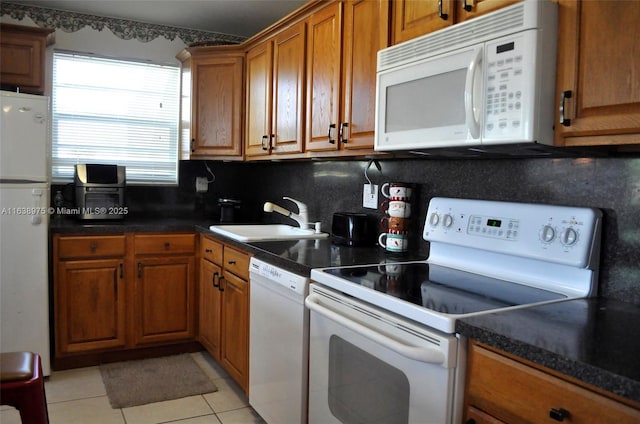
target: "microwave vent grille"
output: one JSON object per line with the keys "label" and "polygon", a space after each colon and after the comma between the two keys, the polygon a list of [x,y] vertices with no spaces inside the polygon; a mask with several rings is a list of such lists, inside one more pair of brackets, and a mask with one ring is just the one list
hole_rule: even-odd
{"label": "microwave vent grille", "polygon": [[[417,38],[380,51],[378,58],[378,71],[381,71],[439,54],[500,37],[519,31],[535,27],[538,19],[527,19],[526,3],[538,3],[536,2],[523,2],[497,11]],[[533,15],[537,15],[537,10],[534,11]]]}

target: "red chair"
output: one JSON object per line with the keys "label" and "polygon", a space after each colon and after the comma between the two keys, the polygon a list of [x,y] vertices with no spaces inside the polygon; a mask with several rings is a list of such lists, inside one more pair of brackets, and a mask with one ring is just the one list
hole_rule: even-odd
{"label": "red chair", "polygon": [[8,353],[0,353],[0,404],[12,406],[18,410],[23,424],[49,424],[44,384],[42,372],[41,359],[38,354],[30,352],[10,352]]}

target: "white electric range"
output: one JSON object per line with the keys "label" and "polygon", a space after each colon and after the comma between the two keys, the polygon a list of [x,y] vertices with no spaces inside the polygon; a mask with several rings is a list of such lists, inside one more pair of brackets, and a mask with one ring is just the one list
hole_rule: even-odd
{"label": "white electric range", "polygon": [[436,424],[460,422],[461,416],[466,342],[455,331],[456,319],[475,315],[593,296],[597,291],[602,213],[597,209],[549,205],[448,198],[434,198],[430,201],[422,237],[431,244],[428,260],[415,262],[389,262],[360,266],[314,269],[311,273],[312,284],[305,304],[311,310],[310,341],[309,423],[371,422]]}

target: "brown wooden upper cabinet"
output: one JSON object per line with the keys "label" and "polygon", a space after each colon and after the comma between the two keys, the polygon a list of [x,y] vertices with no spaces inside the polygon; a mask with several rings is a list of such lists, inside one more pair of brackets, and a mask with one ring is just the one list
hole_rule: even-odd
{"label": "brown wooden upper cabinet", "polygon": [[304,93],[304,71],[306,28],[305,22],[301,22],[254,47],[247,54],[247,74],[246,87],[247,91],[245,151],[247,157],[263,156],[273,154],[299,153],[303,151]]}
{"label": "brown wooden upper cabinet", "polygon": [[54,38],[53,34],[54,30],[41,28],[9,24],[0,24],[0,83],[3,89],[13,90],[18,89],[23,92],[34,94],[43,94],[45,90],[45,57],[46,47],[53,43]]}
{"label": "brown wooden upper cabinet", "polygon": [[556,144],[570,146],[640,144],[640,52],[640,3],[635,1],[588,1],[560,0],[558,58],[556,100]]}
{"label": "brown wooden upper cabinet", "polygon": [[244,54],[240,51],[227,51],[225,47],[209,47],[189,49],[190,57],[191,85],[191,157],[196,158],[218,157],[224,159],[242,159],[242,112],[244,108],[243,97],[243,90]]}
{"label": "brown wooden upper cabinet", "polygon": [[484,14],[517,2],[521,0],[398,0],[393,2],[393,44],[397,44],[411,39]]}
{"label": "brown wooden upper cabinet", "polygon": [[375,125],[376,81],[377,51],[388,46],[389,2],[385,0],[375,1],[360,0],[333,3],[309,17],[307,49],[306,151],[330,151],[356,149],[372,149]]}

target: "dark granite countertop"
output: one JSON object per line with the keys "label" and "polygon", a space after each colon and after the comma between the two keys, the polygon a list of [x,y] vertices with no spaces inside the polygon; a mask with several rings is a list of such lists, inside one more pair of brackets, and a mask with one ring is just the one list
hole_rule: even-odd
{"label": "dark granite countertop", "polygon": [[268,260],[272,264],[302,275],[309,276],[312,268],[377,263],[388,261],[397,261],[418,260],[426,258],[413,255],[396,255],[386,254],[384,250],[374,246],[370,247],[353,247],[334,245],[329,238],[316,240],[273,241],[249,243],[239,242],[224,236],[211,232],[208,227],[212,224],[211,220],[207,220],[171,218],[137,218],[127,217],[121,221],[80,221],[75,219],[54,217],[50,222],[51,234],[122,234],[126,232],[179,232],[194,231],[210,235],[230,245],[235,246],[254,255],[256,258]]}
{"label": "dark granite countertop", "polygon": [[640,307],[634,304],[598,298],[567,301],[529,308],[500,312],[461,319],[456,323],[456,331],[468,337],[544,366],[597,387],[640,403]]}
{"label": "dark granite countertop", "polygon": [[50,230],[52,234],[122,234],[126,232],[191,232],[195,230],[196,226],[201,225],[208,229],[209,224],[202,220],[197,220],[190,218],[153,218],[143,217],[137,218],[127,217],[122,220],[112,220],[82,221],[72,218],[54,216],[50,221]]}
{"label": "dark granite countertop", "polygon": [[[456,331],[466,336],[634,401],[640,401],[640,307],[629,303],[597,298],[584,300],[576,300],[484,315],[457,320]],[[127,232],[176,232],[195,231],[210,235],[230,245],[235,246],[275,265],[307,277],[312,268],[366,264],[400,260],[405,261],[426,259],[412,255],[398,256],[388,255],[378,247],[352,247],[333,245],[329,239],[246,243],[238,242],[210,231],[209,227],[212,223],[205,220],[168,218],[127,218],[121,222],[88,223],[70,219],[54,219],[50,223],[51,233],[78,234],[121,234]]]}

